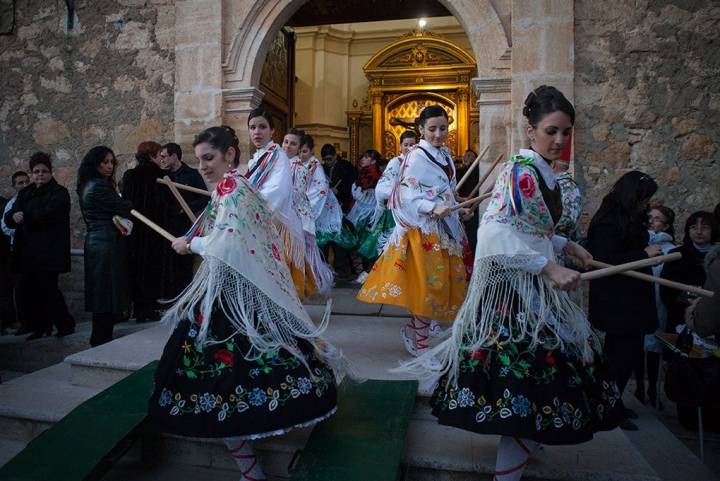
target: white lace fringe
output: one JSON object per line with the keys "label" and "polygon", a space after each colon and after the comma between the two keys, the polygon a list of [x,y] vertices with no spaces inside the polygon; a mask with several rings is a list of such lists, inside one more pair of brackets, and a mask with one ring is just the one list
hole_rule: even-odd
{"label": "white lace fringe", "polygon": [[324,296],[329,294],[333,284],[334,275],[332,269],[324,260],[316,242],[315,236],[305,232],[306,255],[307,260],[312,272],[314,278],[318,293]]}
{"label": "white lace fringe", "polygon": [[162,320],[175,326],[183,319],[195,319],[195,314],[198,310],[205,320],[202,324],[195,342],[203,345],[224,342],[225,340],[212,340],[207,337],[212,319],[212,311],[215,306],[219,307],[236,330],[232,335],[240,334],[248,338],[251,346],[250,351],[244,354],[245,359],[252,360],[264,354],[284,349],[301,360],[312,376],[313,374],[297,344],[296,339],[303,339],[310,343],[322,359],[334,370],[336,377],[339,382],[350,370],[346,360],[338,349],[320,337],[327,327],[330,316],[332,302],[328,302],[319,326],[315,326],[311,321],[300,318],[277,304],[246,278],[223,262],[211,256],[206,256],[201,266],[190,285],[185,289],[165,313]]}
{"label": "white lace fringe", "polygon": [[[464,351],[473,351],[494,346],[530,341],[531,349],[541,344],[544,349],[551,350],[559,348],[567,350],[587,362],[591,362],[600,348],[600,343],[581,309],[571,301],[567,293],[552,287],[545,277],[532,274],[520,268],[531,259],[526,256],[492,256],[476,259],[466,299],[455,319],[450,337],[423,355],[394,369],[394,372],[410,373],[421,378],[438,377],[447,374],[450,386],[456,386],[460,361]],[[497,306],[510,306],[514,299],[517,312],[514,316],[495,316]],[[478,311],[482,301],[482,312]]]}

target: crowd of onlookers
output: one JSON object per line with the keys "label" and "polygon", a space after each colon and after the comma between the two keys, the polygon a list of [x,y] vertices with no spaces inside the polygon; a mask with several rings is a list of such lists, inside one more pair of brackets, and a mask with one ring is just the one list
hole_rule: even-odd
{"label": "crowd of onlookers", "polygon": [[[166,241],[141,223],[132,221],[131,209],[136,209],[176,236],[181,236],[192,222],[166,187],[156,181],[167,176],[173,181],[205,190],[206,186],[199,173],[182,162],[182,151],[176,143],[143,142],[137,147],[135,167],[126,171],[118,184],[116,177],[117,160],[113,151],[105,146],[94,147],[87,152],[78,169],[76,191],[86,228],[84,247],[85,310],[92,314],[91,346],[96,346],[112,340],[114,324],[130,318],[143,322],[159,320],[161,308],[158,300],[176,297],[192,279],[193,259],[189,256],[175,256]],[[3,334],[15,326],[15,335],[27,335],[27,341],[51,335],[61,337],[75,332],[75,321],[68,311],[62,292],[58,289],[58,275],[70,271],[70,193],[54,179],[51,155],[39,151],[31,156],[29,164],[30,174],[19,170],[11,178],[16,195],[9,200],[2,199],[2,238],[0,242],[0,312]],[[196,215],[207,205],[208,196],[183,191],[182,196]]]}

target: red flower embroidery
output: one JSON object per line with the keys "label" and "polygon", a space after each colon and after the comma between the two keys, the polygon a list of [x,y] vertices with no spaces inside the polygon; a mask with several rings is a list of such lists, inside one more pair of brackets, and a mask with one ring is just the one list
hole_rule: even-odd
{"label": "red flower embroidery", "polygon": [[326,195],[326,191],[322,190],[320,192],[321,195]]}
{"label": "red flower embroidery", "polygon": [[204,316],[200,313],[198,313],[196,317],[196,321],[200,324],[203,324],[204,318]]}
{"label": "red flower embroidery", "polygon": [[523,173],[519,178],[518,185],[522,196],[528,198],[533,197],[536,191],[535,183],[531,175],[527,173]]}
{"label": "red flower embroidery", "polygon": [[214,353],[214,358],[221,363],[227,366],[233,366],[234,358],[232,353],[226,349],[222,349]]}
{"label": "red flower embroidery", "polygon": [[425,251],[431,251],[433,247],[433,244],[430,242],[424,242],[423,241],[422,246]]}
{"label": "red flower embroidery", "polygon": [[280,261],[281,259],[279,251],[276,245],[274,244],[272,244],[272,249],[273,255],[277,261]]}
{"label": "red flower embroidery", "polygon": [[231,177],[227,177],[217,184],[216,188],[216,192],[221,196],[226,195],[232,192],[236,188],[236,184],[235,180]]}
{"label": "red flower embroidery", "polygon": [[260,220],[260,214],[258,213],[255,214],[256,220]]}
{"label": "red flower embroidery", "polygon": [[484,350],[476,350],[471,352],[471,358],[477,360],[478,360],[483,363],[485,362],[487,355],[486,351]]}
{"label": "red flower embroidery", "polygon": [[546,357],[546,363],[551,366],[555,364],[556,361],[555,360],[551,353],[548,353]]}

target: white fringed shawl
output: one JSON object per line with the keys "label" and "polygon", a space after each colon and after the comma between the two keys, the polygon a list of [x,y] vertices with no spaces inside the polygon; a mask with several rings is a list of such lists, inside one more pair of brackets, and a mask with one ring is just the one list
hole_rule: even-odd
{"label": "white fringed shawl", "polygon": [[311,179],[308,186],[307,194],[315,217],[316,233],[332,234],[341,232],[343,214],[339,202],[330,188],[328,179],[320,162],[313,156],[308,162],[308,167]]}
{"label": "white fringed shawl", "polygon": [[328,307],[319,326],[315,326],[299,300],[287,265],[283,256],[281,243],[271,211],[264,200],[237,171],[230,171],[216,187],[210,204],[190,233],[203,232],[204,236],[193,240],[193,246],[200,245],[204,261],[191,283],[164,314],[163,320],[175,324],[184,319],[194,319],[199,310],[203,320],[196,341],[202,344],[224,342],[209,338],[213,308],[219,308],[227,316],[235,332],[247,337],[252,347],[244,356],[251,360],[263,354],[283,349],[304,360],[297,344],[297,339],[304,339],[311,343],[322,356],[337,366],[341,356],[333,346],[320,338],[328,323],[330,312]]}
{"label": "white fringed shawl", "polygon": [[[509,343],[530,342],[531,347],[542,345],[546,349],[563,349],[586,361],[592,361],[595,351],[599,351],[599,342],[582,310],[572,302],[567,292],[553,288],[547,277],[531,273],[527,268],[541,256],[554,262],[553,242],[553,221],[540,191],[537,172],[529,165],[537,159],[517,156],[505,164],[495,184],[490,202],[479,227],[474,267],[466,299],[455,319],[450,337],[424,355],[402,366],[398,370],[424,376],[449,375],[450,386],[455,384],[463,351],[473,351]],[[509,306],[515,298],[518,311],[514,316],[495,316],[497,306]],[[428,368],[430,358],[439,361],[440,368]]]}

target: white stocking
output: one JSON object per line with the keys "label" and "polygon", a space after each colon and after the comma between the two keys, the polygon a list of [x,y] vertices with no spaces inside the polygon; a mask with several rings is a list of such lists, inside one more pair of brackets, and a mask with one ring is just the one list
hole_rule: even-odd
{"label": "white stocking", "polygon": [[498,447],[495,471],[493,481],[519,481],[530,456],[538,444],[530,440],[517,438],[509,436],[502,436]]}
{"label": "white stocking", "polygon": [[266,481],[265,476],[258,462],[251,445],[249,442],[238,438],[229,437],[223,439],[230,454],[235,460],[241,472],[241,476],[240,481]]}

